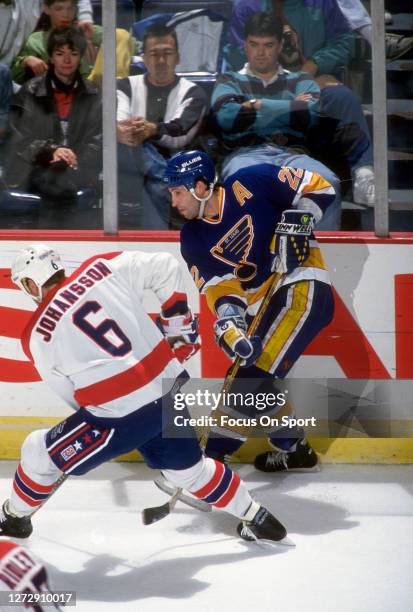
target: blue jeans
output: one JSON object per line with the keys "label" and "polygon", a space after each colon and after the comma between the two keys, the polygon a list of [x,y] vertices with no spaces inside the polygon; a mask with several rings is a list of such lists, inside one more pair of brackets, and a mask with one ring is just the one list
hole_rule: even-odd
{"label": "blue jeans", "polygon": [[10,69],[6,66],[0,63],[0,142],[5,135],[8,125],[8,118],[10,106],[10,102],[12,93],[12,83]]}
{"label": "blue jeans", "polygon": [[163,176],[167,161],[152,143],[145,143],[140,147],[130,147],[123,145],[118,145],[119,177],[119,193],[121,201],[130,202],[141,200],[143,207],[142,229],[151,230],[169,230],[171,211],[171,199],[166,185],[163,181]]}
{"label": "blue jeans", "polygon": [[337,195],[335,199],[325,213],[322,219],[317,225],[316,229],[323,230],[339,230],[341,222],[341,210],[340,181],[336,175],[328,168],[320,162],[304,154],[295,153],[282,147],[270,144],[251,147],[242,147],[227,157],[224,161],[222,172],[222,177],[224,181],[232,174],[242,168],[263,163],[270,163],[279,166],[290,166],[300,168],[318,173],[332,185]]}
{"label": "blue jeans", "polygon": [[340,9],[346,18],[352,30],[356,30],[367,25],[371,26],[371,19],[368,13],[364,7],[360,0],[337,0]]}
{"label": "blue jeans", "polygon": [[167,162],[155,146],[150,143],[144,143],[142,147],[143,151],[144,178],[143,205],[143,229],[158,230],[165,230],[169,229],[169,225],[171,210],[171,198],[166,183],[163,182],[163,177]]}
{"label": "blue jeans", "polygon": [[357,97],[350,89],[343,85],[329,86],[321,90],[320,105],[321,116],[320,121],[320,128],[317,133],[318,138],[314,138],[315,152],[317,152],[317,143],[320,148],[324,146],[322,131],[327,119],[334,120],[333,128],[334,134],[328,135],[331,141],[326,143],[327,148],[336,154],[344,158],[351,170],[367,165],[373,165],[373,153],[369,129],[360,103]]}

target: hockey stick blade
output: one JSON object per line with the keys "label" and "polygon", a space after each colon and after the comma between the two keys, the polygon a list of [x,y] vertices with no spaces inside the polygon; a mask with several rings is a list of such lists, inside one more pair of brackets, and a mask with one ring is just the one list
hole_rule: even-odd
{"label": "hockey stick blade", "polygon": [[181,489],[177,489],[176,491],[169,501],[162,505],[157,507],[145,508],[142,512],[142,519],[144,525],[149,525],[161,520],[171,513],[177,502],[181,493]]}
{"label": "hockey stick blade", "polygon": [[168,502],[161,506],[149,508],[145,508],[142,512],[142,520],[144,525],[149,525],[154,523],[166,517],[170,512],[170,506],[169,502]]}
{"label": "hockey stick blade", "polygon": [[[211,512],[212,508],[208,503],[198,500],[183,493],[179,493],[178,500],[187,505],[203,512]],[[177,492],[177,488],[172,486],[166,481],[162,477],[154,478],[155,485],[162,491],[172,496]]]}

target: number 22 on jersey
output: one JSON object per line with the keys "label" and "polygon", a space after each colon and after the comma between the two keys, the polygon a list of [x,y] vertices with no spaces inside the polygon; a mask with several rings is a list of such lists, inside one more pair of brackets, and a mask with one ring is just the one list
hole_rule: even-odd
{"label": "number 22 on jersey", "polygon": [[301,179],[304,173],[302,169],[287,167],[282,167],[278,174],[278,179],[284,183],[288,180],[289,185],[292,190],[297,191]]}

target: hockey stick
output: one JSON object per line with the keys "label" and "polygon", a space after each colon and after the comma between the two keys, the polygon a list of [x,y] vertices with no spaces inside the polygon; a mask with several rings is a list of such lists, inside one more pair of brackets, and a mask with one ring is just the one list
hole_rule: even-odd
{"label": "hockey stick", "polygon": [[[185,494],[186,493],[181,493],[178,498],[178,500],[187,505],[203,512],[211,512],[212,508],[211,505],[203,501]],[[162,491],[172,497],[176,492],[177,488],[172,485],[161,476],[154,479],[154,484]]]}
{"label": "hockey stick", "polygon": [[[144,525],[149,525],[158,521],[166,517],[172,511],[183,492],[183,488],[178,488],[169,501],[162,505],[157,507],[145,508],[142,512],[142,518]],[[273,294],[282,278],[281,274],[275,273],[273,278],[266,292],[258,310],[249,327],[247,333],[249,337],[255,334],[266,310]],[[241,363],[242,359],[237,357],[229,370],[224,382],[221,392],[221,397],[225,396],[225,393],[229,391],[234,381]],[[210,430],[210,426],[206,426],[199,439],[200,446],[203,451],[206,446]],[[182,497],[181,501],[186,502]]]}
{"label": "hockey stick", "polygon": [[50,499],[63,484],[65,482],[69,475],[65,473],[62,473],[62,474],[58,479],[53,485],[53,487],[49,495],[44,501],[30,516],[31,517],[32,516],[42,508],[43,508],[44,504]]}

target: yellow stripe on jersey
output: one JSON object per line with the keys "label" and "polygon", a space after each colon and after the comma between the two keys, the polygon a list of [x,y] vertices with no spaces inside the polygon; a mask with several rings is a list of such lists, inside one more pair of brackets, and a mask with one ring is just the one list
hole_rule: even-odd
{"label": "yellow stripe on jersey", "polygon": [[205,293],[207,301],[208,306],[212,312],[216,313],[215,308],[215,304],[218,299],[224,296],[231,295],[238,295],[244,298],[245,294],[244,290],[242,289],[240,281],[234,278],[235,279],[227,279],[222,281],[215,285],[210,286],[206,289]]}
{"label": "yellow stripe on jersey", "polygon": [[286,306],[282,319],[278,321],[272,334],[268,340],[264,339],[264,347],[263,352],[257,361],[255,365],[267,372],[270,372],[273,365],[279,355],[284,349],[301,320],[307,311],[310,283],[303,281],[291,286],[292,292],[292,298],[290,306]]}
{"label": "yellow stripe on jersey", "polygon": [[[321,251],[318,246],[310,248],[310,254],[308,258],[300,267],[303,268],[315,268],[325,270],[327,270],[327,267],[324,261]],[[246,293],[247,300],[249,305],[252,305],[260,301],[264,296],[273,278],[273,274],[257,289]],[[288,280],[288,275],[284,278]]]}
{"label": "yellow stripe on jersey", "polygon": [[274,275],[272,274],[259,288],[253,291],[246,293],[247,300],[249,306],[254,304],[261,300],[265,295],[268,288],[274,279]]}
{"label": "yellow stripe on jersey", "polygon": [[224,189],[222,187],[218,187],[217,189],[218,201],[218,215],[215,215],[212,217],[204,215],[203,220],[209,223],[216,224],[220,223],[222,219],[224,203],[225,193]]}
{"label": "yellow stripe on jersey", "polygon": [[327,267],[324,261],[320,248],[318,247],[310,247],[310,254],[308,258],[300,267],[312,267],[327,270]]}
{"label": "yellow stripe on jersey", "polygon": [[317,192],[321,192],[325,190],[329,193],[335,193],[330,183],[323,178],[323,177],[316,173],[312,173],[310,180],[304,184],[303,184],[301,192],[301,197],[305,194]]}
{"label": "yellow stripe on jersey", "polygon": [[[218,299],[227,295],[238,295],[247,300],[249,306],[256,304],[263,298],[273,278],[272,274],[262,285],[255,290],[244,291],[239,280],[235,278],[231,279],[226,279],[214,285],[209,286],[205,291],[208,306],[212,312],[216,313],[214,304]],[[314,247],[310,247],[310,254],[308,258],[301,268],[311,268],[327,270],[327,268],[318,245]],[[288,280],[288,274],[283,280]]]}

